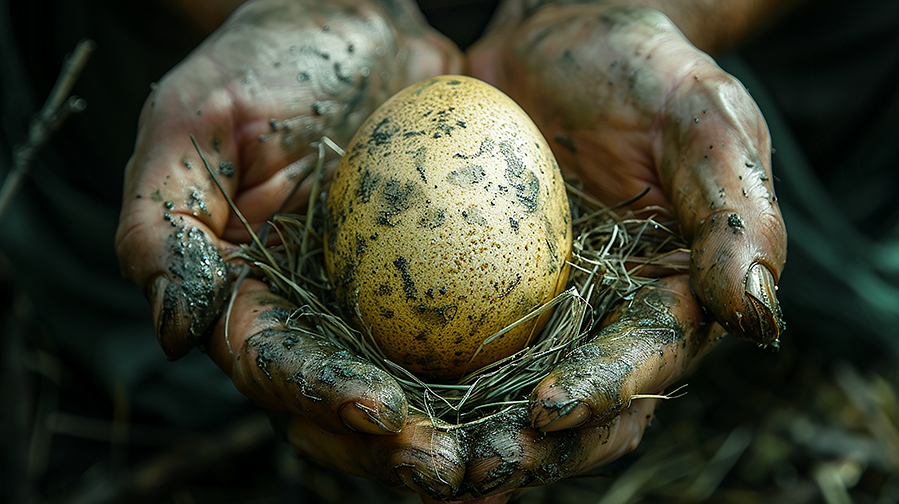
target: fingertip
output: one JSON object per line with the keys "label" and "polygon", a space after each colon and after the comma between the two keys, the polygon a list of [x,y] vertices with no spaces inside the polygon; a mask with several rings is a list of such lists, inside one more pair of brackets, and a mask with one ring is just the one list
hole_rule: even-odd
{"label": "fingertip", "polygon": [[221,283],[198,281],[180,279],[173,281],[162,276],[155,280],[153,289],[157,297],[152,301],[158,342],[169,360],[176,360],[188,354],[193,348],[206,345],[213,330],[213,324],[220,315],[230,284],[223,273]]}
{"label": "fingertip", "polygon": [[339,417],[346,427],[353,431],[379,435],[384,434],[396,434],[400,432],[406,420],[407,410],[406,401],[398,401],[394,398],[387,398],[382,402],[375,402],[359,400],[349,401],[343,404],[339,409]]}
{"label": "fingertip", "polygon": [[457,434],[438,428],[426,417],[419,416],[408,421],[401,434],[391,440],[382,435],[375,438],[375,444],[382,440],[388,443],[390,453],[382,453],[379,462],[380,470],[386,470],[390,473],[387,479],[401,483],[421,495],[437,501],[448,501],[459,496],[461,488],[466,477],[468,459],[462,452]]}
{"label": "fingertip", "polygon": [[784,264],[785,249],[783,228],[777,225],[764,225],[769,219],[745,221],[737,213],[726,211],[714,214],[705,220],[694,237],[690,284],[697,297],[714,315],[727,331],[735,336],[753,341],[763,346],[773,344],[785,330],[785,323],[776,293],[777,273]]}
{"label": "fingertip", "polygon": [[777,287],[774,275],[768,267],[760,263],[754,263],[747,274],[745,284],[746,288],[744,296],[745,305],[749,307],[747,320],[748,334],[758,335],[757,342],[763,345],[773,344],[779,339],[786,326],[776,294]]}
{"label": "fingertip", "polygon": [[588,421],[594,416],[592,408],[586,403],[582,401],[571,401],[562,406],[558,411],[551,412],[545,408],[536,408],[541,409],[548,414],[532,414],[534,418],[533,426],[537,429],[543,432],[552,432],[579,427]]}
{"label": "fingertip", "polygon": [[[373,434],[398,434],[406,424],[408,415],[408,406],[405,393],[396,381],[386,372],[376,367],[363,357],[344,350],[337,350],[321,360],[316,366],[318,371],[304,377],[305,388],[316,396],[325,399],[324,403],[313,406],[321,411],[317,419],[330,423],[336,421],[351,431]],[[334,427],[325,425],[329,430]]]}
{"label": "fingertip", "polygon": [[395,470],[397,478],[401,481],[409,488],[420,494],[422,498],[426,497],[438,502],[447,502],[447,498],[455,493],[455,489],[452,486],[441,480],[426,476],[420,471],[412,467],[401,467]]}
{"label": "fingertip", "polygon": [[552,432],[576,427],[582,425],[595,415],[593,409],[587,402],[572,396],[568,390],[555,380],[555,377],[551,375],[542,381],[533,391],[530,402],[529,414],[532,427],[543,432]]}
{"label": "fingertip", "polygon": [[179,287],[163,275],[158,277],[152,284],[150,295],[158,343],[169,360],[176,360],[186,355],[195,346],[195,342],[189,341],[182,336],[187,334],[190,324],[190,317],[182,296],[178,295]]}
{"label": "fingertip", "polygon": [[753,263],[743,276],[722,274],[698,275],[691,279],[691,284],[703,304],[714,314],[715,318],[724,328],[726,332],[739,338],[748,340],[762,346],[775,345],[785,330],[786,324],[776,293],[777,287],[774,276],[769,267],[761,263]]}

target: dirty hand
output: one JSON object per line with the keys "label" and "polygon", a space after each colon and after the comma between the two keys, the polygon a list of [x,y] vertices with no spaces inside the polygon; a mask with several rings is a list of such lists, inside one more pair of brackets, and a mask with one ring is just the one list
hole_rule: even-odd
{"label": "dirty hand", "polygon": [[[665,15],[654,9],[597,5],[548,5],[538,8],[508,1],[487,36],[468,52],[472,74],[496,85],[520,103],[547,136],[564,172],[581,180],[588,193],[611,205],[650,191],[631,207],[657,206],[675,215],[691,249],[689,274],[670,275],[642,291],[605,322],[605,327],[590,343],[574,352],[533,391],[526,420],[503,457],[500,450],[485,459],[482,471],[504,475],[497,488],[507,488],[579,472],[599,461],[611,459],[621,447],[606,442],[602,432],[628,431],[635,447],[653,408],[646,399],[629,401],[634,394],[657,394],[683,374],[716,341],[721,325],[729,332],[764,345],[776,341],[784,327],[774,289],[785,261],[786,233],[772,185],[770,136],[763,118],[745,88],[690,43]],[[535,435],[533,429],[548,433],[548,441],[529,443],[521,440]],[[583,438],[585,445],[573,451],[564,444],[572,437]],[[714,319],[705,320],[701,306],[706,307]]]}
{"label": "dirty hand", "polygon": [[174,360],[201,346],[232,378],[237,388],[261,406],[288,414],[287,433],[297,452],[323,464],[395,485],[413,484],[409,471],[428,474],[436,467],[447,473],[464,468],[452,454],[430,453],[431,427],[407,412],[406,397],[394,380],[356,355],[305,333],[286,331],[285,319],[294,307],[252,276],[241,283],[225,330],[225,307],[235,286],[235,267],[227,260],[230,253],[250,238],[207,171],[189,135],[193,135],[227,193],[256,232],[277,211],[302,213],[310,190],[305,183],[293,194],[294,183],[317,161],[318,152],[310,144],[325,135],[344,145],[363,120],[382,102],[405,86],[436,74],[461,71],[462,57],[457,48],[427,27],[412,3],[405,1],[257,0],[245,4],[185,60],[164,77],[149,96],[141,116],[135,150],[127,166],[123,205],[116,244],[124,276],[144,291],[150,303],[159,342],[168,357]]}

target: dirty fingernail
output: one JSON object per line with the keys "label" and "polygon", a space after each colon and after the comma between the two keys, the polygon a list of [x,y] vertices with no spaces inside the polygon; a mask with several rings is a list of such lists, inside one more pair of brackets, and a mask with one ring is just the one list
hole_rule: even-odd
{"label": "dirty fingernail", "polygon": [[555,404],[549,404],[545,401],[532,411],[532,424],[534,428],[543,431],[553,431],[562,430],[579,426],[585,422],[593,415],[592,409],[585,401],[571,401],[561,405]]}
{"label": "dirty fingernail", "polygon": [[397,477],[408,487],[431,498],[438,500],[446,500],[452,497],[452,488],[448,485],[439,481],[435,481],[411,467],[401,467],[395,470]]}
{"label": "dirty fingernail", "polygon": [[379,407],[373,407],[356,401],[346,403],[340,408],[339,415],[345,426],[351,430],[373,434],[400,433],[404,420],[402,412],[397,412],[383,405]]}
{"label": "dirty fingernail", "polygon": [[164,294],[169,282],[165,276],[159,276],[145,288],[144,294],[146,299],[151,304],[152,314],[159,342],[161,343],[160,331],[163,318]]}
{"label": "dirty fingernail", "polygon": [[160,276],[154,283],[151,295],[155,297],[152,301],[157,315],[156,328],[158,342],[169,359],[174,360],[187,354],[192,346],[186,344],[185,337],[190,324],[190,314],[182,290],[178,284],[170,282],[166,277]]}
{"label": "dirty fingernail", "polygon": [[745,287],[749,306],[753,310],[750,330],[747,335],[763,345],[772,344],[778,340],[785,327],[780,306],[776,296],[776,284],[773,273],[764,264],[756,263],[750,269],[746,278]]}
{"label": "dirty fingernail", "polygon": [[154,313],[159,311],[162,305],[162,296],[170,281],[163,275],[159,275],[152,283],[149,284],[144,293],[147,300],[153,307]]}

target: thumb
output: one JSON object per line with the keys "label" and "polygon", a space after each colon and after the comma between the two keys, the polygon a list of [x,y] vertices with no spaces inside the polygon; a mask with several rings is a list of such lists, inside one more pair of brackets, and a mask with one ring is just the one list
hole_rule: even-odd
{"label": "thumb", "polygon": [[764,118],[742,84],[713,64],[698,66],[688,72],[663,111],[659,171],[682,225],[684,234],[691,243],[692,256],[690,278],[693,291],[729,332],[764,345],[777,341],[785,327],[776,293],[776,284],[786,259],[786,230],[774,191],[771,169],[771,141]]}
{"label": "thumb", "polygon": [[[237,144],[227,114],[227,107],[206,107],[206,102],[191,108],[181,105],[182,95],[163,81],[158,90],[151,94],[144,107],[134,152],[126,167],[122,206],[115,244],[123,276],[143,291],[151,305],[159,342],[169,359],[179,358],[204,341],[230,290],[231,273],[223,255],[226,245],[220,237],[229,219],[230,210],[224,198],[208,174],[189,136],[194,134],[212,166],[217,166],[220,181],[232,194],[237,186],[240,166]],[[202,118],[196,114],[196,109],[204,112]]]}

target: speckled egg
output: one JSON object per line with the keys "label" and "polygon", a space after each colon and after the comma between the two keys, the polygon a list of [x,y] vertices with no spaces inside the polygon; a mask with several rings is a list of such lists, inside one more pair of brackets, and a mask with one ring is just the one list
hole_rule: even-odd
{"label": "speckled egg", "polygon": [[501,91],[479,80],[463,76],[441,76],[415,84],[396,94],[371,115],[352,139],[333,176],[328,194],[325,263],[336,297],[361,330],[367,327],[386,357],[421,376],[443,380],[457,378],[524,348],[543,328],[547,315],[520,325],[484,346],[483,341],[556,296],[566,286],[572,237],[570,211],[564,180],[544,137],[524,111]]}

